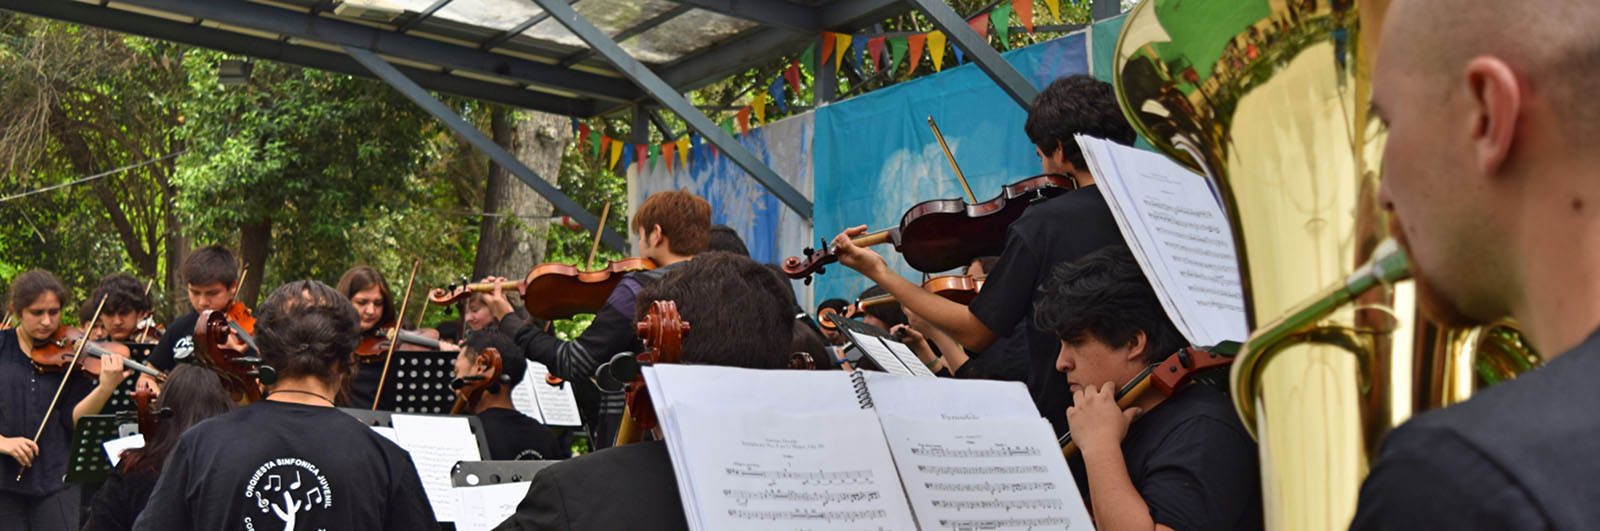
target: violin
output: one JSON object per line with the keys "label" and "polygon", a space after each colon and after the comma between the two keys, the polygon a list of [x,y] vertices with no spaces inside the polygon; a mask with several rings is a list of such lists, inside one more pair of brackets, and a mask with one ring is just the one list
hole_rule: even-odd
{"label": "violin", "polygon": [[[1002,192],[993,199],[973,204],[960,199],[936,199],[916,204],[905,212],[899,226],[863,235],[852,240],[856,245],[867,246],[890,243],[915,270],[931,273],[955,269],[978,257],[1000,255],[1004,247],[1006,229],[1021,216],[1029,205],[1078,188],[1073,176],[1058,174],[1041,174],[1003,187]],[[803,250],[804,258],[790,257],[783,262],[783,271],[792,278],[810,280],[810,275],[824,273],[824,266],[838,261],[834,246],[824,244],[819,251],[809,247]]]}
{"label": "violin", "polygon": [[[1193,379],[1197,374],[1213,369],[1230,365],[1234,358],[1233,354],[1219,352],[1225,350],[1236,352],[1237,345],[1219,346],[1210,350],[1204,350],[1193,347],[1184,347],[1161,362],[1147,367],[1116,393],[1116,401],[1119,408],[1125,409],[1152,387],[1168,398]],[[1070,430],[1058,439],[1065,457],[1070,457],[1078,452],[1077,445],[1072,442]]]}
{"label": "violin", "polygon": [[355,353],[358,360],[364,363],[373,363],[381,360],[390,349],[393,340],[398,340],[397,350],[440,350],[441,346],[437,330],[423,329],[414,332],[400,329],[391,322],[378,327],[371,333],[364,336]]}
{"label": "violin", "polygon": [[131,336],[129,338],[128,342],[141,344],[148,343],[153,343],[159,340],[165,333],[165,327],[153,321],[153,316],[147,315],[146,317],[137,322]]}
{"label": "violin", "polygon": [[237,337],[250,349],[258,351],[252,337],[255,320],[249,309],[236,301],[221,311],[205,310],[199,315],[193,335],[194,340],[193,361],[217,373],[222,380],[225,388],[235,397],[242,397],[250,403],[261,399],[261,390],[257,380],[261,359],[225,345],[230,335]]}
{"label": "violin", "polygon": [[[132,369],[161,380],[165,377],[157,370],[128,358],[130,352],[126,346],[113,342],[85,341],[85,334],[75,327],[61,326],[55,331],[45,344],[34,347],[29,354],[35,369],[41,372],[60,372],[72,369],[97,377],[102,370],[101,358],[108,355],[115,354],[123,356],[123,369]],[[79,356],[75,365],[73,363],[74,353],[78,350],[79,342],[83,342],[83,356]]]}
{"label": "violin", "polygon": [[488,375],[473,375],[454,378],[450,384],[451,389],[456,390],[457,398],[451,409],[450,415],[458,415],[472,408],[485,392],[495,388],[501,384],[509,384],[509,377],[503,374],[502,367],[502,359],[497,349],[493,348],[485,348],[478,355],[478,361],[485,362],[490,368]]}
{"label": "violin", "polygon": [[[923,289],[955,302],[965,305],[970,304],[982,287],[985,277],[977,277],[969,275],[943,275],[933,277],[922,285]],[[846,308],[845,317],[853,318],[863,312],[869,307],[896,302],[895,297],[891,294],[885,294],[859,300]]]}
{"label": "violin", "polygon": [[[626,272],[655,269],[655,263],[647,258],[636,257],[615,261],[600,270],[580,271],[576,266],[562,263],[547,263],[534,267],[523,280],[497,283],[501,289],[509,290],[514,289],[521,295],[526,311],[532,316],[545,320],[569,319],[578,314],[598,312]],[[451,288],[431,289],[428,300],[437,305],[448,305],[461,301],[474,292],[493,292],[496,283],[475,283]]]}

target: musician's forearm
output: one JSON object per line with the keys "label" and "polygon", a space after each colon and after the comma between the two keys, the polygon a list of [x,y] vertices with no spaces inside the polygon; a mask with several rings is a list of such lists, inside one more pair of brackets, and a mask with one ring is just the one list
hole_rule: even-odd
{"label": "musician's forearm", "polygon": [[1150,530],[1158,528],[1150,515],[1148,506],[1132,483],[1119,444],[1086,450],[1083,455],[1093,507],[1096,528],[1103,530]]}
{"label": "musician's forearm", "polygon": [[902,306],[918,314],[931,323],[948,333],[952,339],[975,351],[986,350],[996,337],[966,306],[928,291],[885,268],[874,268],[867,273],[868,277],[895,297]]}
{"label": "musician's forearm", "polygon": [[92,415],[100,413],[107,402],[112,395],[116,385],[110,385],[100,384],[95,387],[93,391],[75,405],[72,412],[74,425],[82,417],[86,415]]}

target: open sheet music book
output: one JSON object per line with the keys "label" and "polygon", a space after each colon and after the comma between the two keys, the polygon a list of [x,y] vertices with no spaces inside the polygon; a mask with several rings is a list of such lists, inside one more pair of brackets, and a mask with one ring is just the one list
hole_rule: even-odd
{"label": "open sheet music book", "polygon": [[553,426],[582,426],[579,409],[571,383],[552,386],[546,381],[550,370],[543,364],[529,359],[523,380],[512,391],[512,403],[518,411],[546,425]]}
{"label": "open sheet music book", "polygon": [[852,319],[829,315],[828,319],[847,336],[851,343],[861,350],[866,358],[876,366],[871,368],[894,374],[913,376],[935,377],[934,373],[925,365],[909,347],[887,335],[886,330]]}
{"label": "open sheet music book", "polygon": [[1244,342],[1249,334],[1233,234],[1219,199],[1208,178],[1187,169],[1162,155],[1078,134],[1077,139],[1100,192],[1104,196],[1126,242],[1145,273],[1167,313],[1184,337],[1194,345],[1210,347],[1225,341]]}
{"label": "open sheet music book", "polygon": [[875,372],[756,370],[706,366],[660,365],[645,368],[644,376],[669,449],[690,529],[866,530],[1003,529],[1092,529],[1092,522],[1048,423],[1039,416],[1023,385],[1013,382],[920,378]]}

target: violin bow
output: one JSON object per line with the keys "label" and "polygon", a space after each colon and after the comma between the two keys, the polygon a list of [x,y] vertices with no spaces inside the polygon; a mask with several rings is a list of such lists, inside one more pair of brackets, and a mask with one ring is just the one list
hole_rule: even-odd
{"label": "violin bow", "polygon": [[[64,371],[62,379],[33,437],[32,442],[36,445],[48,423],[48,419],[57,403],[66,383],[72,375],[70,371],[80,358],[85,347],[89,343],[87,334],[79,340],[72,358],[68,365],[68,369]],[[97,320],[109,295],[103,295],[87,327],[92,329]],[[23,475],[29,467],[24,465],[19,470],[15,480],[20,481]]]}
{"label": "violin bow", "polygon": [[401,319],[408,302],[415,276],[420,265],[420,259],[414,260],[413,267],[409,275],[404,296],[400,308],[396,313],[398,317],[395,324],[395,332],[391,335],[389,347],[385,357],[384,367],[380,375],[380,380],[372,402],[371,410],[376,411],[379,404],[394,352],[398,343],[398,330],[401,325]]}
{"label": "violin bow", "polygon": [[955,173],[964,189],[970,204],[976,204],[977,202],[964,175],[957,164],[950,149],[931,115],[926,118],[931,129],[946,156],[948,161]]}
{"label": "violin bow", "polygon": [[585,263],[584,271],[592,270],[592,263],[597,253],[600,238],[606,223],[611,206],[611,202],[607,201],[604,205],[603,210],[594,234],[591,250]]}
{"label": "violin bow", "polygon": [[[152,325],[144,329],[140,334],[136,342],[143,343],[147,337],[151,328],[155,328],[152,319]],[[153,277],[147,281],[147,284],[144,290],[144,294],[147,298],[153,285]],[[148,314],[145,318],[151,318]]]}

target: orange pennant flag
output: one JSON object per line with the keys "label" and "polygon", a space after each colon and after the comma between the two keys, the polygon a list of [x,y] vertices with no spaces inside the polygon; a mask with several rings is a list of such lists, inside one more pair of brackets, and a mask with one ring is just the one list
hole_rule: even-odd
{"label": "orange pennant flag", "polygon": [[749,129],[749,122],[751,110],[750,106],[746,106],[737,111],[736,114],[735,121],[742,135],[743,134],[747,134]]}
{"label": "orange pennant flag", "polygon": [[837,74],[843,58],[851,44],[851,38],[850,34],[836,33],[833,36],[835,40],[835,46],[833,47],[835,52],[834,60],[835,64],[835,73]]}
{"label": "orange pennant flag", "polygon": [[1022,22],[1023,25],[1030,34],[1034,32],[1033,13],[1034,4],[1033,0],[1013,0],[1012,5],[1016,15]]}
{"label": "orange pennant flag", "polygon": [[675,160],[674,153],[676,146],[675,142],[666,142],[661,145],[661,150],[662,158],[666,168],[667,173],[670,174],[673,172],[673,165]]}
{"label": "orange pennant flag", "polygon": [[932,68],[937,72],[942,70],[942,60],[945,50],[946,38],[942,31],[932,31],[927,36],[927,48],[930,56]]}
{"label": "orange pennant flag", "polygon": [[914,73],[922,55],[924,43],[928,36],[927,34],[919,34],[906,37],[909,48],[909,60],[908,77]]}
{"label": "orange pennant flag", "polygon": [[831,56],[836,41],[832,32],[822,32],[821,35],[822,44],[821,49],[821,55],[817,60],[819,61],[818,66],[826,62]]}
{"label": "orange pennant flag", "polygon": [[[1060,10],[1060,0],[1045,0],[1046,7],[1050,12],[1054,21],[1057,23],[1061,23]],[[1029,10],[1031,10],[1031,1]],[[1021,11],[1019,8],[1018,10],[1019,14]]]}

